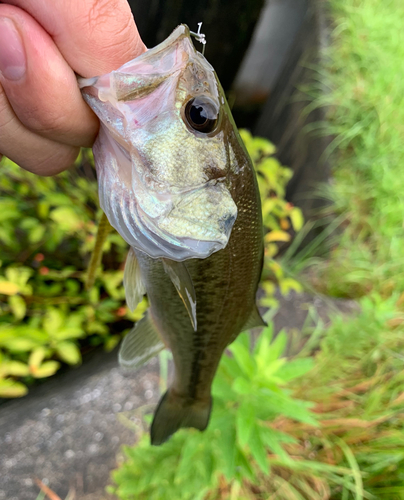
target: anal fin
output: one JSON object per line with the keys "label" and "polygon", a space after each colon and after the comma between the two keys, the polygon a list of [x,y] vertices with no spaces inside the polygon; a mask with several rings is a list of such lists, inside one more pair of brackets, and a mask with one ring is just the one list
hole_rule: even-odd
{"label": "anal fin", "polygon": [[143,317],[125,337],[121,345],[118,357],[120,365],[124,368],[131,369],[138,368],[165,348],[165,346],[161,339],[153,322],[148,312],[147,311]]}

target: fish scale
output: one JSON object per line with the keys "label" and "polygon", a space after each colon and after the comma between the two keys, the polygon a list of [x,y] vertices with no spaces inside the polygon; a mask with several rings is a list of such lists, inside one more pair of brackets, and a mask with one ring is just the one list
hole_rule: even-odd
{"label": "fish scale", "polygon": [[146,290],[150,305],[149,310],[124,339],[119,356],[122,367],[138,367],[166,346],[172,351],[175,370],[172,383],[156,409],[151,429],[151,443],[160,445],[181,427],[194,427],[203,431],[208,425],[212,403],[211,387],[222,353],[242,330],[264,325],[256,307],[255,298],[263,263],[263,236],[260,198],[254,169],[235,125],[222,88],[212,67],[192,45],[188,28],[182,24],[164,42],[110,74],[83,81],[83,96],[101,120],[101,130],[94,147],[95,162],[100,188],[100,203],[112,225],[131,246],[125,269],[124,283],[128,306],[134,309]]}

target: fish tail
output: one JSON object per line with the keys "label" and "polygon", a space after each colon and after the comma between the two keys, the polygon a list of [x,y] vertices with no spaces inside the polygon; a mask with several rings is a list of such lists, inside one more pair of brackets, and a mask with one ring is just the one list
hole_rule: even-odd
{"label": "fish tail", "polygon": [[160,445],[169,439],[169,437],[181,428],[193,427],[201,431],[205,430],[209,422],[212,404],[212,397],[205,401],[191,401],[175,394],[173,390],[169,389],[163,396],[160,401],[155,413],[150,432],[152,445]]}

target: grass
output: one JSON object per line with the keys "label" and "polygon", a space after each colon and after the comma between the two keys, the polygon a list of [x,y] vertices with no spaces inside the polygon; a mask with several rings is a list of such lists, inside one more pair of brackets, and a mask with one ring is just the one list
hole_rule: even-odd
{"label": "grass", "polygon": [[[316,411],[321,412],[321,436],[306,428],[306,438],[315,460],[346,466],[357,473],[356,492],[331,491],[331,499],[366,498],[385,500],[404,500],[404,374],[404,307],[404,63],[404,3],[400,0],[329,0],[333,31],[320,78],[323,91],[325,83],[328,90],[324,95],[312,87],[313,106],[327,106],[327,121],[318,125],[318,132],[333,136],[333,140],[325,153],[333,164],[333,178],[331,184],[321,188],[321,195],[332,202],[324,212],[323,222],[333,221],[319,237],[293,257],[298,242],[287,252],[283,260],[293,272],[309,268],[309,283],[312,288],[330,296],[352,298],[360,301],[361,313],[350,319],[335,315],[328,331],[319,328],[306,346],[312,346],[323,337],[315,357],[315,368],[296,392],[297,396],[317,403]],[[318,257],[326,240],[328,244],[328,255]]]}
{"label": "grass", "polygon": [[[404,439],[403,428],[404,406],[404,309],[394,295],[387,300],[376,294],[360,299],[361,313],[349,319],[336,315],[331,327],[325,333],[318,352],[315,357],[315,367],[296,392],[297,396],[317,401],[316,411],[321,413],[321,434],[316,436],[308,429],[308,440],[313,451],[313,458],[322,462],[330,460],[340,465],[344,464],[359,473],[363,498],[371,498],[383,500],[395,500],[404,499]],[[342,498],[337,495],[330,498]]]}
{"label": "grass", "polygon": [[320,95],[314,91],[314,106],[326,106],[328,110],[327,122],[319,127],[334,138],[325,154],[333,157],[333,184],[324,190],[323,195],[333,201],[332,211],[340,216],[342,231],[334,238],[329,261],[317,263],[316,284],[320,291],[335,296],[358,298],[375,290],[384,296],[390,296],[394,290],[404,290],[404,195],[404,31],[404,3],[400,0],[330,0],[330,8],[334,28],[326,58],[326,69],[321,73],[322,85],[326,84],[329,91]]}

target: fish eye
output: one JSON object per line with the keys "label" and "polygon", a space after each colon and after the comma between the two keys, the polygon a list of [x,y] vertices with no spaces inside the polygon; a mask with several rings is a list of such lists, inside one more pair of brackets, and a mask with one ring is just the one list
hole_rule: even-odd
{"label": "fish eye", "polygon": [[204,133],[211,133],[216,127],[218,122],[219,112],[215,103],[209,98],[205,96],[199,96],[189,100],[185,107],[185,118],[189,126],[196,131]]}

